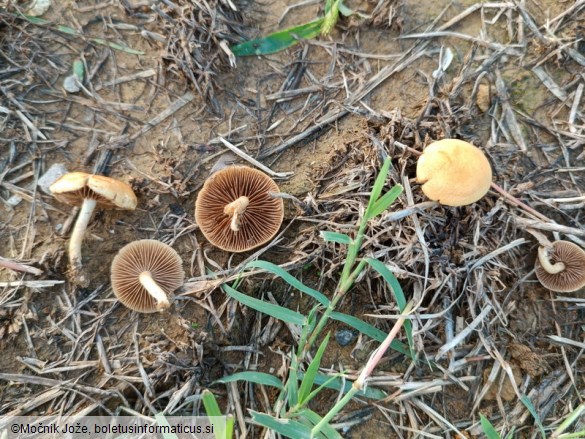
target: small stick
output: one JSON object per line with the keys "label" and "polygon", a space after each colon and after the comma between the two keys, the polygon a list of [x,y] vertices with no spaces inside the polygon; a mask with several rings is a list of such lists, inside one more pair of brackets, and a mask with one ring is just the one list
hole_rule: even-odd
{"label": "small stick", "polygon": [[509,193],[501,187],[494,182],[492,182],[491,187],[503,196],[509,201],[545,222],[549,223],[553,221],[547,217],[537,211],[524,203]]}
{"label": "small stick", "polygon": [[281,173],[272,171],[272,170],[248,155],[226,140],[223,137],[219,137],[219,140],[230,150],[239,156],[268,174],[274,177],[281,178],[286,178],[289,176],[295,174],[292,172],[285,172]]}
{"label": "small stick", "polygon": [[42,270],[26,265],[7,259],[0,257],[0,268],[5,268],[17,271],[29,273],[37,276],[42,274],[43,272]]}

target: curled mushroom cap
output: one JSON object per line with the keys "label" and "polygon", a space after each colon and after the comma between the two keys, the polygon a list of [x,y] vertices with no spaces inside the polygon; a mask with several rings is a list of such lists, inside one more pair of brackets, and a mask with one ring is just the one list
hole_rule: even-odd
{"label": "curled mushroom cap", "polygon": [[169,298],[176,289],[183,285],[184,279],[184,273],[181,259],[177,252],[168,245],[158,241],[145,239],[133,242],[122,248],[113,260],[111,267],[111,283],[113,291],[122,304],[131,309],[139,312],[148,313],[164,310],[170,306]]}
{"label": "curled mushroom cap", "polygon": [[540,247],[538,257],[535,264],[536,276],[543,286],[555,292],[570,292],[579,290],[585,286],[585,252],[582,248],[575,244],[567,241],[557,241],[552,244],[552,248]]}
{"label": "curled mushroom cap", "polygon": [[488,160],[481,150],[467,142],[455,139],[443,139],[429,145],[418,159],[416,174],[418,183],[423,183],[422,189],[427,197],[442,204],[450,206],[461,206],[470,204],[482,198],[489,190],[492,180],[492,170]]}
{"label": "curled mushroom cap", "polygon": [[103,176],[89,174],[82,172],[74,172],[63,175],[52,184],[49,189],[54,196],[60,201],[69,204],[80,206],[80,210],[70,238],[69,249],[69,258],[74,280],[81,285],[87,284],[85,277],[81,272],[82,264],[81,246],[84,234],[96,206],[104,208],[134,210],[137,204],[137,199],[131,187],[125,183],[115,179]]}
{"label": "curled mushroom cap", "polygon": [[199,193],[196,202],[195,213],[196,221],[205,237],[214,245],[223,250],[234,252],[243,252],[264,244],[274,237],[278,231],[283,220],[284,208],[282,199],[274,197],[270,193],[279,193],[279,188],[273,180],[261,171],[245,166],[230,166],[212,175],[207,181]]}

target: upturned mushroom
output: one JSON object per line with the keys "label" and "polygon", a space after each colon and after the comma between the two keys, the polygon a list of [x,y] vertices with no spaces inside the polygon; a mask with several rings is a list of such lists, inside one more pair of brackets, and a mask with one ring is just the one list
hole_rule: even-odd
{"label": "upturned mushroom", "polygon": [[435,142],[426,147],[418,160],[416,172],[417,182],[422,183],[422,190],[428,198],[448,206],[461,206],[471,204],[482,198],[489,190],[492,180],[492,170],[488,159],[480,149],[465,141],[454,139],[444,139]]}
{"label": "upturned mushroom", "polygon": [[261,171],[245,166],[230,166],[213,174],[207,181],[199,193],[196,201],[195,214],[196,221],[205,237],[214,245],[223,250],[234,252],[244,252],[261,245],[272,239],[278,231],[283,220],[284,208],[282,199],[272,195],[279,192],[279,188],[273,180]]}
{"label": "upturned mushroom", "polygon": [[585,251],[577,245],[568,241],[556,241],[550,246],[540,246],[538,250],[538,257],[535,264],[536,276],[543,286],[555,292],[573,292],[585,287]]}
{"label": "upturned mushroom", "polygon": [[122,248],[113,260],[111,267],[111,285],[114,292],[120,302],[130,309],[144,313],[151,313],[167,309],[170,305],[169,299],[174,291],[184,283],[184,274],[181,258],[173,248],[159,241],[146,239],[133,242]]}
{"label": "upturned mushroom", "polygon": [[131,187],[125,183],[108,177],[80,172],[66,173],[53,183],[49,188],[54,197],[60,201],[72,205],[79,206],[80,210],[70,238],[69,247],[69,259],[74,278],[78,275],[83,283],[83,277],[80,273],[82,266],[82,257],[81,248],[84,234],[96,206],[108,209],[119,209],[134,210],[137,204],[137,199]]}

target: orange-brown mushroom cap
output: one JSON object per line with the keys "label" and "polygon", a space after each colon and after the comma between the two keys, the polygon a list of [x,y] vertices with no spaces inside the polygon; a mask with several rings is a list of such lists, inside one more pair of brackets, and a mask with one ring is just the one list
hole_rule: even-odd
{"label": "orange-brown mushroom cap", "polygon": [[72,172],[64,175],[58,179],[50,186],[50,190],[59,201],[69,204],[78,206],[82,204],[84,199],[88,198],[95,199],[98,205],[105,208],[134,210],[137,204],[137,199],[131,187],[127,184],[121,181],[111,178],[99,175],[88,174],[83,172]]}
{"label": "orange-brown mushroom cap", "polygon": [[445,139],[434,142],[425,148],[417,163],[416,175],[418,183],[423,183],[422,189],[427,197],[442,204],[450,206],[461,206],[470,204],[482,198],[489,190],[492,180],[492,171],[488,159],[480,149],[465,141],[454,139]]}
{"label": "orange-brown mushroom cap", "polygon": [[269,194],[279,192],[279,188],[271,178],[262,172],[246,166],[229,166],[212,175],[207,181],[199,193],[196,201],[195,214],[196,221],[205,237],[214,245],[223,250],[234,252],[243,252],[259,246],[267,242],[275,236],[278,231],[283,220],[284,212],[283,200]]}
{"label": "orange-brown mushroom cap", "polygon": [[552,249],[548,252],[548,257],[553,264],[563,263],[565,268],[557,274],[550,273],[545,269],[537,258],[535,265],[536,276],[543,286],[555,292],[570,292],[579,290],[585,286],[585,251],[580,247],[572,242],[564,241],[557,241],[552,244]]}
{"label": "orange-brown mushroom cap", "polygon": [[155,312],[161,309],[157,301],[147,290],[140,281],[141,274],[150,272],[150,277],[164,292],[168,297],[172,297],[172,292],[184,284],[184,272],[181,258],[173,248],[159,241],[146,239],[132,242],[121,249],[114,259],[111,266],[111,286],[119,301],[127,307],[138,312],[149,313]]}

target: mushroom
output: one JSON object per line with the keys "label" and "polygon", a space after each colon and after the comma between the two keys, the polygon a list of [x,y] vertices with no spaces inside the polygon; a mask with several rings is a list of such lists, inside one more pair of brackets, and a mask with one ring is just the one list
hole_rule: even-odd
{"label": "mushroom", "polygon": [[115,257],[111,266],[111,286],[119,301],[127,307],[138,312],[149,313],[166,310],[170,305],[169,298],[176,289],[183,285],[184,275],[181,258],[173,248],[159,241],[146,239],[133,242],[123,247]]}
{"label": "mushroom", "polygon": [[461,206],[473,203],[482,198],[489,190],[492,180],[492,171],[489,161],[480,149],[465,141],[454,139],[442,139],[427,146],[418,160],[416,172],[417,182],[422,183],[422,190],[428,198],[448,206]]}
{"label": "mushroom", "polygon": [[69,260],[74,273],[79,272],[82,267],[81,247],[84,234],[96,205],[105,208],[134,210],[137,204],[137,199],[131,187],[124,182],[103,176],[89,174],[82,172],[74,172],[65,174],[54,182],[50,187],[50,191],[59,201],[81,207],[76,222],[70,238],[69,249]]}
{"label": "mushroom", "polygon": [[556,241],[550,247],[540,246],[538,250],[538,257],[535,264],[536,276],[543,286],[555,292],[570,292],[579,290],[585,286],[585,251],[580,247],[572,242],[564,241]]}
{"label": "mushroom", "polygon": [[261,245],[273,238],[278,231],[283,220],[284,208],[282,199],[270,194],[279,192],[279,188],[271,178],[262,172],[246,166],[229,166],[215,173],[208,179],[199,193],[196,201],[195,214],[196,221],[205,237],[214,245],[223,250],[234,252],[244,252]]}

